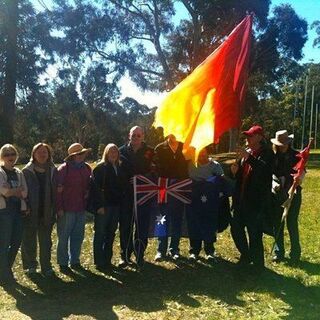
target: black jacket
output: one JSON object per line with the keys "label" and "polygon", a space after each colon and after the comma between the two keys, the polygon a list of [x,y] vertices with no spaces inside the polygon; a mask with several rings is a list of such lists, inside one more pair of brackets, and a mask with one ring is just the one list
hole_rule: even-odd
{"label": "black jacket", "polygon": [[[241,159],[239,162],[239,169],[236,175],[236,184],[233,199],[233,208],[236,210],[240,210],[255,214],[261,211],[263,207],[271,198],[272,177],[274,162],[274,154],[272,150],[266,146],[263,146],[258,157],[250,155],[247,160]],[[244,173],[245,163],[248,163],[252,168],[246,179],[244,184]]]}
{"label": "black jacket", "polygon": [[187,161],[186,161],[182,152],[183,145],[180,141],[177,149],[175,153],[171,149],[167,141],[161,143],[156,146],[155,151],[154,160],[158,174],[161,177],[183,179],[188,178]]}
{"label": "black jacket", "polygon": [[[292,174],[296,173],[294,169],[293,168],[297,163],[300,159],[296,156],[299,152],[291,148],[290,148],[284,153],[276,153],[275,156],[274,173],[278,178],[283,177],[284,177],[284,183],[283,188],[287,193],[293,183],[293,178]],[[302,188],[298,185],[297,190],[299,190]]]}
{"label": "black jacket", "polygon": [[134,152],[130,144],[123,145],[119,150],[123,168],[129,178],[133,177],[133,176],[138,174],[145,175],[151,172],[152,168],[152,162],[154,153],[152,148],[143,143],[141,148]]}
{"label": "black jacket", "polygon": [[121,165],[117,167],[117,175],[113,167],[110,163],[101,163],[93,170],[92,179],[92,183],[90,195],[91,199],[90,198],[91,203],[95,210],[104,207],[112,205],[120,205],[123,200],[126,189],[127,188],[128,180],[123,169]]}

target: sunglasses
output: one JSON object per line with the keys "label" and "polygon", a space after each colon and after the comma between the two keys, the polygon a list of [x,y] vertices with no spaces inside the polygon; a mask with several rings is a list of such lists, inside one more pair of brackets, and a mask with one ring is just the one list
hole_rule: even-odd
{"label": "sunglasses", "polygon": [[8,154],[3,154],[3,157],[11,157],[16,156],[16,153],[6,153]]}

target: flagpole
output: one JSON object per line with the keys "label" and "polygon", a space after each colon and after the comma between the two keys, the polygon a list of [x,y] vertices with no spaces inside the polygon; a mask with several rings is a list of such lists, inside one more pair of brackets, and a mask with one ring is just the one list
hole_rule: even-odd
{"label": "flagpole", "polygon": [[295,126],[296,114],[298,103],[298,94],[299,88],[299,84],[297,81],[296,85],[295,102],[293,113],[293,117],[292,132],[294,136],[295,134]]}
{"label": "flagpole", "polygon": [[315,135],[314,146],[316,150],[317,146],[317,135],[318,131],[317,133],[318,129],[318,109],[319,105],[317,103],[316,105],[316,109],[315,124]]}
{"label": "flagpole", "polygon": [[308,83],[308,74],[306,77],[305,89],[304,104],[303,120],[302,123],[302,131],[301,146],[301,150],[303,149],[304,143],[305,126],[306,110],[307,97]]}
{"label": "flagpole", "polygon": [[312,86],[312,92],[311,107],[310,121],[309,136],[309,141],[312,137],[312,127],[313,117],[313,113],[314,97],[314,86]]}

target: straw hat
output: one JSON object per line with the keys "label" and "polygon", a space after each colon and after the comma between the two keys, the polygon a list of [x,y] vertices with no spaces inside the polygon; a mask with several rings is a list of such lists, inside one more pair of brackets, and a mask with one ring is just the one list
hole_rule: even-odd
{"label": "straw hat", "polygon": [[275,135],[275,138],[270,139],[270,141],[274,144],[278,146],[282,146],[290,144],[293,140],[294,136],[293,134],[289,135],[287,131],[288,130],[279,130],[281,131],[277,131]]}
{"label": "straw hat", "polygon": [[71,157],[78,154],[87,153],[91,151],[93,149],[89,148],[85,148],[79,143],[73,143],[73,144],[69,146],[68,151],[68,156],[63,160],[66,161]]}

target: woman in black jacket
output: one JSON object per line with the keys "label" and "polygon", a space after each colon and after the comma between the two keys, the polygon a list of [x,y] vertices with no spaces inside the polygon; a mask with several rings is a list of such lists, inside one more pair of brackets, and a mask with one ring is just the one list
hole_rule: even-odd
{"label": "woman in black jacket", "polygon": [[94,239],[93,243],[94,257],[94,262],[97,269],[102,271],[111,266],[111,262],[114,237],[118,225],[120,212],[120,205],[123,200],[127,180],[119,160],[119,152],[118,147],[114,144],[110,143],[105,148],[103,155],[102,160],[93,171],[93,189],[91,202],[96,211],[94,227]]}

